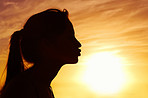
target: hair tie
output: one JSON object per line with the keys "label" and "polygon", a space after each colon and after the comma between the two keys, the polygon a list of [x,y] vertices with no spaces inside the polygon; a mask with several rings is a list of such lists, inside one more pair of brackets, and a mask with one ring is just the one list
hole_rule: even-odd
{"label": "hair tie", "polygon": [[24,34],[24,29],[21,29],[20,32],[19,30],[17,35],[21,40]]}

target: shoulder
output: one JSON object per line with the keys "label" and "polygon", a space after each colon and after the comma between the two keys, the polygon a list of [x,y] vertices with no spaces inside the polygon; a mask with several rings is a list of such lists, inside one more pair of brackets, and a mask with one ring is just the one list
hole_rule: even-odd
{"label": "shoulder", "polygon": [[21,75],[17,77],[12,80],[7,86],[4,91],[2,95],[2,98],[36,98],[36,95],[35,90],[31,84],[29,80]]}

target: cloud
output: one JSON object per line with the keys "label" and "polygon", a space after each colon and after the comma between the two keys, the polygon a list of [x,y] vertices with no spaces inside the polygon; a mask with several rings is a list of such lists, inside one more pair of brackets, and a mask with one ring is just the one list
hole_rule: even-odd
{"label": "cloud", "polygon": [[[63,9],[64,8],[68,9],[70,13],[70,18],[75,28],[76,34],[79,39],[82,43],[84,48],[85,47],[88,49],[104,49],[104,50],[109,48],[113,50],[114,49],[125,49],[124,46],[127,49],[131,48],[136,45],[138,50],[140,46],[143,51],[147,49],[146,44],[147,46],[148,39],[147,41],[148,34],[147,36],[148,27],[147,29],[148,22],[147,18],[148,14],[147,15],[148,7],[147,9],[148,4],[147,0],[134,0],[78,0],[35,0],[37,1],[31,0],[11,0],[7,1],[5,0],[1,0],[0,3],[1,4],[0,9],[1,10],[0,15],[0,33],[1,39],[3,39],[7,38],[15,31],[22,28],[22,27],[28,18],[35,13],[39,12],[52,7],[59,8]],[[136,49],[135,47],[135,51],[136,53]]]}
{"label": "cloud", "polygon": [[[148,0],[0,0],[0,55],[0,59],[3,64],[1,65],[6,65],[3,63],[7,61],[8,51],[9,37],[13,32],[22,28],[24,24],[30,16],[34,14],[42,11],[49,8],[61,8],[59,9],[67,8],[70,13],[70,18],[74,26],[76,33],[77,38],[79,39],[82,44],[82,58],[81,56],[82,61],[87,61],[82,59],[90,54],[105,51],[118,51],[117,55],[119,55],[127,60],[129,65],[139,66],[145,65],[147,66],[148,62],[147,58],[148,58],[148,15]],[[147,67],[141,69],[140,73],[143,72],[143,69],[147,69]],[[139,68],[138,67],[134,73],[138,72]],[[138,79],[140,80],[142,75],[139,75]],[[124,98],[128,97],[127,93],[122,95],[127,95]],[[135,91],[138,97],[137,90]],[[145,75],[143,79],[147,76]]]}

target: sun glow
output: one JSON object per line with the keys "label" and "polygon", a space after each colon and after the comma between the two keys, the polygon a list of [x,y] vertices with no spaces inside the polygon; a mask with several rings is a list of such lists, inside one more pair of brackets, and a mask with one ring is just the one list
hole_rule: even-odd
{"label": "sun glow", "polygon": [[86,64],[87,66],[84,76],[83,81],[95,92],[99,94],[107,95],[110,94],[114,94],[120,91],[120,89],[124,86],[125,82],[125,78],[123,68],[123,63],[120,57],[116,56],[114,53],[110,52],[100,52],[102,53],[97,53],[91,56],[89,60],[88,60]]}

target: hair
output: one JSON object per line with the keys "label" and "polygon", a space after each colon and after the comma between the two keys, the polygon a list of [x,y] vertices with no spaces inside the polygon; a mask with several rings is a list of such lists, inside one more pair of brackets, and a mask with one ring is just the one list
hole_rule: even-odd
{"label": "hair", "polygon": [[48,38],[50,41],[50,39],[55,37],[63,32],[64,32],[65,28],[66,28],[66,24],[68,21],[68,11],[65,9],[62,11],[58,9],[49,9],[42,12],[36,14],[30,17],[27,21],[23,28],[19,31],[14,32],[11,36],[10,42],[10,46],[8,59],[6,67],[7,67],[7,74],[5,84],[2,90],[3,92],[3,90],[12,79],[24,71],[24,65],[23,60],[24,60],[30,63],[35,63],[38,59],[39,58],[36,50],[37,42],[42,38]]}

